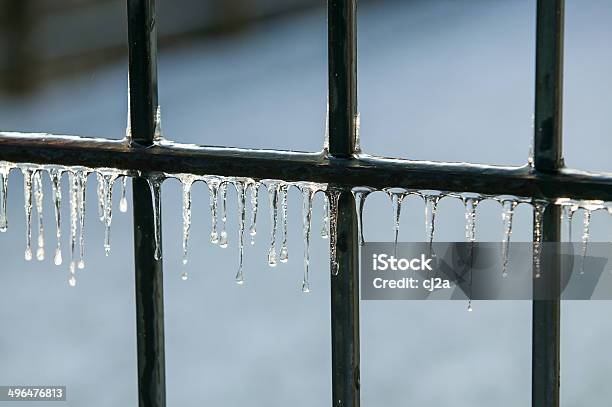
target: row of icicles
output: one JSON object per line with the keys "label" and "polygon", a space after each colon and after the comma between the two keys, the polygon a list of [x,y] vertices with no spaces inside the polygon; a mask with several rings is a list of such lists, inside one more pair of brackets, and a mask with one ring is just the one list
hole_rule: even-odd
{"label": "row of icicles", "polygon": [[[297,187],[302,196],[302,220],[304,243],[304,266],[302,290],[307,293],[310,289],[309,281],[310,247],[313,201],[317,192],[323,192],[324,215],[320,236],[330,240],[330,266],[332,274],[339,273],[335,250],[337,207],[340,190],[324,184],[307,182],[289,182],[278,180],[256,180],[249,178],[210,176],[198,176],[191,174],[161,174],[147,178],[154,202],[155,256],[158,260],[162,256],[160,205],[161,184],[165,178],[175,178],[181,181],[183,200],[182,264],[188,263],[188,246],[191,221],[191,196],[193,183],[203,181],[209,189],[211,221],[210,242],[224,248],[228,247],[227,218],[227,193],[229,184],[235,188],[238,199],[238,238],[239,260],[236,283],[244,284],[243,266],[245,233],[247,220],[247,203],[250,203],[249,235],[251,244],[255,243],[259,191],[263,185],[266,189],[269,203],[271,227],[267,260],[270,268],[289,260],[287,240],[287,194],[290,187]],[[6,212],[8,177],[12,168],[19,168],[23,174],[26,224],[26,239],[25,260],[33,259],[32,230],[32,217],[34,208],[37,216],[38,236],[35,257],[42,261],[45,257],[43,218],[43,174],[47,173],[51,181],[54,206],[57,244],[54,255],[54,264],[62,265],[61,238],[61,183],[64,172],[68,174],[70,214],[70,248],[69,285],[76,286],[76,269],[84,269],[85,193],[89,174],[95,174],[97,179],[98,217],[105,227],[104,244],[105,255],[110,255],[110,229],[112,221],[112,205],[113,187],[116,180],[121,179],[121,196],[119,206],[121,212],[127,212],[126,185],[128,173],[121,170],[106,168],[67,167],[51,165],[15,164],[0,161],[0,231],[5,232],[8,226]],[[510,196],[487,196],[471,193],[446,193],[438,191],[410,190],[402,188],[387,188],[383,191],[391,198],[393,209],[393,224],[394,242],[398,240],[402,203],[410,194],[422,197],[425,207],[425,239],[430,243],[434,241],[436,212],[440,200],[445,197],[459,198],[465,206],[465,237],[468,242],[475,242],[476,212],[478,204],[485,199],[494,199],[502,205],[503,236],[502,241],[503,277],[507,276],[508,250],[511,236],[514,211],[519,202],[531,204],[534,209],[534,274],[537,279],[540,275],[540,247],[542,236],[542,217],[548,202]],[[571,223],[573,214],[579,209],[584,209],[582,241],[583,247],[582,256],[586,256],[591,215],[594,210],[606,209],[612,213],[612,208],[601,201],[578,201],[562,198],[554,202],[563,207],[562,216],[571,242]],[[352,191],[357,206],[360,246],[364,243],[362,218],[365,201],[369,194],[378,190],[367,187],[355,187]],[[182,279],[187,279],[187,273],[183,270]]]}

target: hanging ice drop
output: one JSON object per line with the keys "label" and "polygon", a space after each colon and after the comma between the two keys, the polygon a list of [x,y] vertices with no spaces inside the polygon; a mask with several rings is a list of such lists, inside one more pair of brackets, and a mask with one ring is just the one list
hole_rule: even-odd
{"label": "hanging ice drop", "polygon": [[119,208],[120,212],[125,213],[127,212],[128,207],[126,194],[127,184],[127,176],[123,176],[122,178],[121,191],[121,195],[120,199]]}
{"label": "hanging ice drop", "polygon": [[306,293],[310,292],[309,277],[310,249],[311,224],[312,212],[312,207],[313,197],[316,190],[310,183],[300,183],[299,187],[302,194],[302,216],[303,226],[304,248],[304,270],[302,286],[302,291]]}
{"label": "hanging ice drop", "polygon": [[338,275],[339,269],[337,254],[337,242],[338,204],[341,192],[340,188],[327,188],[329,203],[329,209],[330,213],[329,220],[330,228],[329,226],[330,260],[330,266],[331,274],[335,276]]}
{"label": "hanging ice drop", "polygon": [[329,236],[329,232],[328,227],[330,215],[329,204],[327,196],[324,193],[323,200],[323,217],[322,226],[320,234],[323,239],[327,239]]}
{"label": "hanging ice drop", "polygon": [[515,199],[506,199],[501,202],[502,206],[503,237],[502,242],[502,277],[507,277],[507,268],[509,260],[509,246],[512,232],[513,220],[514,211],[518,203]]}
{"label": "hanging ice drop", "polygon": [[54,198],[54,208],[56,228],[56,248],[54,258],[54,265],[62,265],[61,240],[61,179],[63,170],[59,168],[53,168],[49,170],[49,171],[52,182],[52,186]]}
{"label": "hanging ice drop", "polygon": [[541,265],[542,226],[543,214],[546,208],[546,202],[536,201],[533,204],[534,210],[534,214],[533,245],[533,271],[535,278],[539,278],[541,274]]}
{"label": "hanging ice drop", "polygon": [[72,169],[68,174],[69,178],[70,218],[70,278],[75,277],[76,259],[75,253],[77,236],[78,218],[78,194],[79,196],[77,176]]}
{"label": "hanging ice drop", "polygon": [[358,220],[359,236],[359,240],[361,247],[364,243],[363,220],[363,210],[366,198],[372,192],[376,190],[369,187],[355,187],[352,191],[354,197],[357,210]]}
{"label": "hanging ice drop", "polygon": [[79,232],[79,254],[78,269],[84,269],[85,265],[84,256],[85,234],[86,201],[86,191],[88,172],[89,171],[83,170],[77,172],[78,203]]}
{"label": "hanging ice drop", "polygon": [[161,229],[161,186],[164,180],[163,176],[157,174],[147,178],[147,182],[150,190],[153,202],[154,230],[155,249],[154,256],[154,260],[160,260],[163,256],[162,252]]}
{"label": "hanging ice drop", "polygon": [[182,264],[185,265],[188,263],[188,244],[191,221],[192,190],[192,186],[195,179],[192,175],[182,175],[178,177],[182,185],[182,197],[183,201],[182,214],[183,225],[182,246]]}
{"label": "hanging ice drop", "polygon": [[280,184],[276,181],[270,181],[266,183],[268,195],[271,225],[270,244],[268,252],[268,266],[273,267],[277,266],[276,241],[277,226],[278,206],[278,195]]}
{"label": "hanging ice drop", "polygon": [[221,204],[221,211],[220,215],[221,219],[221,231],[219,235],[219,246],[222,248],[228,248],[228,236],[226,227],[227,219],[227,189],[228,185],[227,180],[221,183],[219,188],[220,192]]}
{"label": "hanging ice drop", "polygon": [[282,227],[281,231],[282,235],[282,242],[280,251],[279,258],[282,263],[286,263],[288,260],[287,232],[287,211],[288,207],[287,198],[288,188],[288,184],[284,184],[280,187],[281,203],[281,214],[282,216],[281,221]]}
{"label": "hanging ice drop", "polygon": [[238,237],[239,259],[238,270],[235,279],[236,283],[240,285],[244,283],[243,269],[244,247],[244,236],[246,212],[246,181],[237,178],[234,183],[237,194],[238,206],[238,216],[239,222]]}
{"label": "hanging ice drop", "polygon": [[25,205],[24,205],[26,221],[26,247],[25,251],[24,258],[28,261],[32,259],[32,247],[31,243],[32,231],[32,219],[33,181],[33,169],[24,166],[21,170],[24,178],[24,191]]}
{"label": "hanging ice drop", "polygon": [[216,245],[219,241],[219,237],[217,229],[217,205],[218,191],[220,180],[216,177],[209,176],[204,178],[209,190],[210,209],[211,219],[211,229],[210,242]]}
{"label": "hanging ice drop", "polygon": [[7,203],[8,183],[8,179],[11,169],[11,165],[7,162],[2,161],[0,164],[0,232],[6,232],[8,227],[7,216]]}
{"label": "hanging ice drop", "polygon": [[36,210],[37,214],[38,226],[38,232],[36,257],[38,261],[43,261],[45,256],[44,243],[44,236],[43,213],[43,194],[42,171],[40,170],[35,171],[33,180],[34,184],[34,194]]}
{"label": "hanging ice drop", "polygon": [[259,190],[261,185],[260,182],[255,182],[251,184],[251,223],[249,232],[251,237],[251,245],[254,245],[255,241],[255,237],[257,233],[256,228],[257,217],[258,207],[258,198]]}

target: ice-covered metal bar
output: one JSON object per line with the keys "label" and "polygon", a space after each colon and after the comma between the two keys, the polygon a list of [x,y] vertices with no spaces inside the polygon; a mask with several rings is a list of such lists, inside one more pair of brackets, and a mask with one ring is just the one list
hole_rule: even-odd
{"label": "ice-covered metal bar", "polygon": [[[163,286],[163,262],[161,256],[156,256],[156,237],[161,237],[160,224],[156,225],[154,214],[155,203],[146,178],[137,176],[133,178],[132,184],[133,196],[135,285],[137,334],[138,389],[140,407],[166,407],[164,325]],[[131,150],[150,147],[159,133],[159,114],[157,84],[156,45],[156,23],[155,0],[127,0],[129,56],[129,109],[127,139],[124,148]],[[72,153],[77,155],[86,154],[85,150]],[[159,209],[156,216],[161,217]],[[157,208],[162,207],[158,201]]]}
{"label": "ice-covered metal bar", "polygon": [[476,192],[487,195],[512,195],[553,200],[557,198],[569,197],[581,200],[594,199],[612,201],[612,174],[597,174],[568,169],[562,169],[553,173],[539,171],[528,166],[518,167],[508,167],[462,163],[445,163],[366,157],[348,159],[328,157],[320,153],[305,153],[269,150],[249,150],[233,148],[200,147],[196,146],[162,142],[151,147],[130,146],[126,141],[83,138],[72,136],[57,136],[42,134],[0,132],[0,160],[49,164],[78,165],[92,167],[110,167],[138,171],[152,171],[250,177],[261,179],[269,178],[296,181],[300,180],[354,186],[370,186],[374,188],[397,187],[462,192]]}
{"label": "ice-covered metal bar", "polygon": [[[564,32],[564,0],[538,0],[536,22],[536,53],[534,133],[534,142],[533,161],[535,170],[555,179],[563,175],[560,171],[563,166],[562,147],[563,42]],[[532,407],[559,407],[560,397],[560,300],[533,300],[532,335]],[[560,283],[560,257],[543,255],[539,278],[534,278],[534,291],[552,291],[554,298],[558,298]],[[534,228],[534,243],[538,240],[557,242],[561,240],[561,230],[560,219],[561,209],[559,205],[552,204],[547,207],[542,215],[541,236],[537,236]]]}
{"label": "ice-covered metal bar", "polygon": [[[359,250],[357,218],[355,204],[350,189],[344,188],[339,191],[339,197],[330,199],[330,205],[337,205],[337,211],[330,216],[336,216],[335,222],[329,223],[336,226],[335,239],[330,238],[331,278],[331,335],[332,379],[332,406],[360,407],[360,345],[359,322]],[[323,167],[332,168],[337,163],[349,163],[354,160],[357,142],[357,55],[356,32],[356,0],[329,0],[328,5],[328,114],[329,160],[323,159]],[[342,171],[349,173],[350,169],[346,168]]]}

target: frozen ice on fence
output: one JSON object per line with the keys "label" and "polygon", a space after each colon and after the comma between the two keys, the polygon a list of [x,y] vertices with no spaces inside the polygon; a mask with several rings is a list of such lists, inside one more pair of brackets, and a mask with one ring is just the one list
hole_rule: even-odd
{"label": "frozen ice on fence", "polygon": [[[160,204],[162,183],[168,177],[176,178],[181,182],[183,204],[182,261],[183,268],[188,264],[192,205],[192,189],[195,182],[204,181],[209,192],[211,221],[211,242],[222,247],[227,247],[228,186],[233,186],[236,190],[238,215],[238,265],[235,279],[238,284],[244,284],[244,234],[247,227],[247,203],[250,203],[250,222],[248,229],[252,244],[257,233],[257,221],[259,189],[263,184],[267,193],[271,224],[267,264],[274,266],[288,261],[288,192],[292,186],[300,190],[302,199],[302,228],[304,247],[302,291],[309,292],[310,254],[313,202],[317,192],[322,192],[323,210],[321,237],[330,239],[330,270],[332,275],[338,274],[338,263],[336,250],[339,200],[343,189],[325,184],[306,182],[293,182],[207,175],[153,173],[145,176],[152,194],[155,231],[155,258],[160,259],[162,254]],[[110,254],[110,230],[112,222],[112,200],[115,181],[121,176],[120,212],[127,212],[126,188],[128,175],[143,175],[110,168],[95,169],[52,165],[18,164],[0,162],[0,232],[8,229],[7,209],[8,179],[12,168],[18,168],[23,175],[26,227],[26,245],[24,256],[29,261],[35,256],[41,262],[45,257],[45,248],[43,214],[43,193],[44,173],[48,174],[52,186],[57,244],[53,258],[56,265],[62,264],[61,235],[62,175],[67,173],[70,216],[69,229],[70,233],[69,250],[70,257],[68,282],[72,286],[76,285],[76,270],[85,267],[84,252],[87,178],[94,173],[98,183],[96,187],[98,215],[104,226],[104,248],[106,256]],[[576,201],[563,197],[552,202],[508,196],[485,196],[473,193],[458,193],[438,191],[420,191],[395,187],[381,190],[392,200],[393,234],[396,244],[399,238],[401,207],[406,197],[412,194],[422,197],[424,204],[425,226],[424,240],[430,244],[434,241],[436,215],[440,200],[446,197],[459,198],[465,206],[465,235],[468,242],[476,242],[476,210],[480,202],[492,198],[501,204],[502,234],[502,274],[505,278],[508,261],[508,246],[511,239],[515,207],[522,202],[532,204],[534,216],[533,238],[534,242],[533,267],[535,278],[541,277],[540,265],[543,215],[548,205],[554,204],[562,206],[561,219],[567,231],[567,239],[571,241],[571,225],[574,212],[583,209],[582,236],[582,259],[586,257],[590,235],[591,216],[593,211],[605,209],[612,215],[612,205],[599,201]],[[351,190],[357,211],[360,245],[364,243],[363,210],[367,197],[377,189],[361,185]],[[32,229],[35,209],[37,224],[37,243],[35,252],[32,242]],[[187,271],[183,270],[180,278],[187,279]]]}

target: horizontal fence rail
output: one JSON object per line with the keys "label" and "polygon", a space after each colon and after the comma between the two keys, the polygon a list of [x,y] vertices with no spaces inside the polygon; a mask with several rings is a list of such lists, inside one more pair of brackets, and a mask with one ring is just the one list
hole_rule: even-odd
{"label": "horizontal fence rail", "polygon": [[253,150],[233,148],[202,147],[185,144],[163,142],[151,147],[130,146],[125,140],[107,140],[33,133],[12,133],[2,132],[0,136],[0,160],[41,164],[52,164],[94,167],[110,167],[128,170],[247,177],[260,179],[273,178],[294,181],[301,180],[351,186],[367,185],[374,188],[397,187],[401,186],[417,189],[433,189],[456,192],[475,192],[487,195],[511,195],[551,200],[568,197],[575,199],[612,201],[612,174],[597,174],[568,169],[561,169],[554,173],[538,171],[528,166],[518,167],[493,166],[462,163],[442,163],[359,156],[352,158],[327,157],[324,153],[305,153],[269,150]]}

